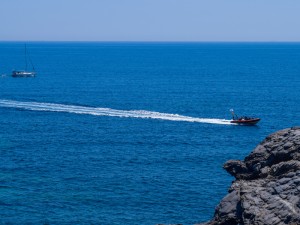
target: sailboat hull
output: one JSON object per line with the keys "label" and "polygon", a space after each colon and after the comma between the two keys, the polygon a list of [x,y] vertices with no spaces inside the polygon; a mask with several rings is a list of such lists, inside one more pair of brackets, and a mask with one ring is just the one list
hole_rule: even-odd
{"label": "sailboat hull", "polygon": [[35,72],[23,71],[13,71],[12,73],[12,77],[35,77],[36,73]]}

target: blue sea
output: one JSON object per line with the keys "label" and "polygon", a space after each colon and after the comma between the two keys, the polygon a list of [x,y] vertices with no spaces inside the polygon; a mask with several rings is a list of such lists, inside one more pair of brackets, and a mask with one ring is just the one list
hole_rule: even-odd
{"label": "blue sea", "polygon": [[[28,52],[37,72],[36,78],[14,78],[10,76],[12,69],[25,69],[24,42],[0,42],[0,139],[0,224],[127,224],[132,225],[170,223],[193,224],[209,220],[213,216],[215,207],[226,194],[233,179],[221,166],[229,159],[243,159],[270,133],[300,124],[300,43],[173,43],[31,42],[26,44]],[[239,115],[255,116],[262,119],[256,126],[238,126],[229,124],[231,107]]]}

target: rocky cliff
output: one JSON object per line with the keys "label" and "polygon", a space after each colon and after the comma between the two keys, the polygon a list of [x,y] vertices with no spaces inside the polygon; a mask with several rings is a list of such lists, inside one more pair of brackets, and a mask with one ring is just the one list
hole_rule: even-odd
{"label": "rocky cliff", "polygon": [[252,151],[243,161],[235,160],[231,160],[225,163],[224,167],[230,174],[236,178],[230,187],[228,195],[224,197],[220,203],[216,208],[214,218],[210,221],[202,225],[210,225],[275,225],[287,224],[292,225],[300,225],[300,128],[296,127],[279,131],[269,136]]}

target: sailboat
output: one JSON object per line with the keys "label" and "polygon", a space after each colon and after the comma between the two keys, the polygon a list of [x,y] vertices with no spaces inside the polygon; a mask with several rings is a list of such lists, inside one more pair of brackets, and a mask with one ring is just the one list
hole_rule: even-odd
{"label": "sailboat", "polygon": [[[27,50],[26,43],[25,45],[25,61],[26,65],[25,70],[16,70],[12,71],[12,77],[35,77],[36,73],[33,65],[31,60],[28,55]],[[30,71],[27,70],[28,65],[28,61],[29,61],[32,67],[32,70]]]}

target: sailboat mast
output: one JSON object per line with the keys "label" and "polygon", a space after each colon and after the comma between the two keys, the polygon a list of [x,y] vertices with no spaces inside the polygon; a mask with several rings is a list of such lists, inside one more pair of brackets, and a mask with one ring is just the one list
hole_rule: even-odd
{"label": "sailboat mast", "polygon": [[25,67],[25,71],[27,71],[28,64],[27,61],[27,54],[26,43],[25,45],[25,60],[26,66]]}
{"label": "sailboat mast", "polygon": [[35,69],[29,54],[28,55],[27,46],[25,43],[25,47],[26,59],[26,69],[27,71],[27,67],[30,62],[30,64],[32,68],[34,72],[35,70]]}

